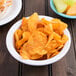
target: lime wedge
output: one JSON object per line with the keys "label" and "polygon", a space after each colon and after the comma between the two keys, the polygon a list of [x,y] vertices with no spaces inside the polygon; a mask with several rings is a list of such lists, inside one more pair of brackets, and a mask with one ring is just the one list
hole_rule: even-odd
{"label": "lime wedge", "polygon": [[65,0],[54,0],[54,3],[58,12],[63,13],[67,8],[67,4],[63,1]]}

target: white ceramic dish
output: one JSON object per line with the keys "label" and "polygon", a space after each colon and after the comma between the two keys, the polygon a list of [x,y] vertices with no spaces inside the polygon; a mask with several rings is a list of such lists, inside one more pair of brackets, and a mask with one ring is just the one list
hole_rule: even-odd
{"label": "white ceramic dish", "polygon": [[7,23],[13,20],[19,13],[22,7],[22,0],[12,0],[12,6],[8,7],[7,11],[4,11],[0,16],[0,26],[2,26]]}
{"label": "white ceramic dish", "polygon": [[[61,51],[60,53],[52,58],[45,60],[37,60],[39,61],[35,60],[23,60],[21,57],[16,51],[14,47],[14,32],[19,28],[21,24],[21,20],[19,21],[12,26],[10,30],[9,30],[6,38],[6,42],[7,48],[10,54],[17,60],[25,64],[36,66],[41,66],[51,64],[58,61],[63,57],[64,57],[69,50],[71,42],[71,37],[69,32],[67,28],[64,32],[69,38],[69,39],[62,50]],[[38,17],[43,18],[44,18],[48,20],[52,19],[52,17],[44,16],[41,15]]]}

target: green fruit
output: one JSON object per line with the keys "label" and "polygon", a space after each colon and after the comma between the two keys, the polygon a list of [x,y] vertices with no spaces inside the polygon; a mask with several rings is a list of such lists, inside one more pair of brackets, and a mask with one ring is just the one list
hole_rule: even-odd
{"label": "green fruit", "polygon": [[71,6],[75,4],[73,3],[76,3],[76,0],[64,0],[64,1],[66,4]]}
{"label": "green fruit", "polygon": [[67,8],[67,4],[63,1],[65,0],[53,0],[55,5],[58,12],[63,13]]}

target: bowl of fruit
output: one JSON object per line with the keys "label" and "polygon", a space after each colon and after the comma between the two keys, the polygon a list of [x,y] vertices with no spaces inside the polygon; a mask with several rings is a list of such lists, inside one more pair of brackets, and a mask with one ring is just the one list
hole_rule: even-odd
{"label": "bowl of fruit", "polygon": [[71,19],[76,19],[76,0],[50,0],[50,5],[53,11],[57,14],[63,17]]}

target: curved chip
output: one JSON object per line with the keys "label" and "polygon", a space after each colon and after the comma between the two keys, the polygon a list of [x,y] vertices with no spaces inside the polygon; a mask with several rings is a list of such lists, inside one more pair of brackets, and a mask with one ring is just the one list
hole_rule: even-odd
{"label": "curved chip", "polygon": [[14,36],[16,41],[19,41],[21,39],[22,35],[22,33],[23,33],[21,29],[19,29],[15,31]]}
{"label": "curved chip", "polygon": [[19,52],[23,59],[30,59],[31,56],[30,55],[24,48],[21,48],[19,51]]}
{"label": "curved chip", "polygon": [[24,31],[27,31],[28,29],[28,23],[27,25],[28,20],[28,18],[27,20],[24,16],[22,19],[22,23],[20,28]]}
{"label": "curved chip", "polygon": [[44,46],[46,45],[47,39],[46,35],[41,32],[37,31],[35,31],[31,36],[26,46],[26,50],[32,55],[34,54],[38,54],[41,55],[43,51]]}
{"label": "curved chip", "polygon": [[68,25],[60,20],[58,19],[52,19],[51,21],[53,28],[55,32],[61,35],[62,33],[63,35],[63,31],[67,28]]}
{"label": "curved chip", "polygon": [[31,32],[35,31],[37,27],[37,25],[36,27],[38,20],[39,22],[39,18],[37,13],[34,13],[33,16],[32,14],[28,20],[28,30]]}
{"label": "curved chip", "polygon": [[47,58],[50,58],[55,56],[59,53],[55,48],[54,50],[50,50],[47,54]]}
{"label": "curved chip", "polygon": [[23,35],[22,39],[16,42],[16,49],[20,49],[23,44],[27,41],[28,41],[30,36],[30,32],[24,32]]}
{"label": "curved chip", "polygon": [[68,40],[68,36],[64,35],[62,37],[62,43],[65,44]]}

